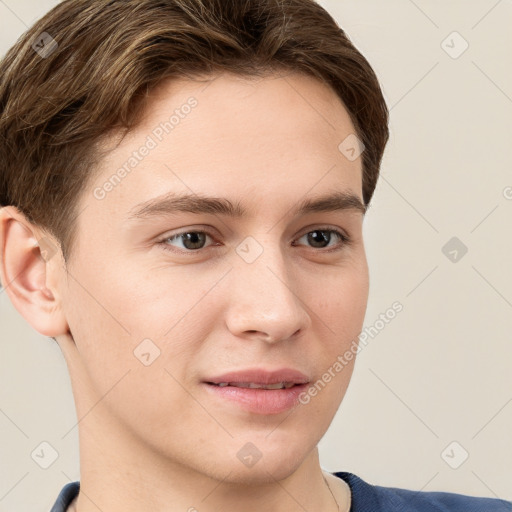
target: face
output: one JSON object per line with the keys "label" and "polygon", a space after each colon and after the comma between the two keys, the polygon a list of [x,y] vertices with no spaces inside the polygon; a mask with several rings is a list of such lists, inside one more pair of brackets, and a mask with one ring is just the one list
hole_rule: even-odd
{"label": "face", "polygon": [[[61,291],[63,311],[72,337],[57,337],[69,364],[82,431],[109,427],[117,441],[130,438],[130,448],[141,455],[152,453],[197,472],[223,480],[229,471],[232,481],[284,478],[299,467],[326,431],[347,389],[354,361],[335,366],[361,332],[368,296],[368,272],[362,236],[362,165],[361,158],[348,159],[337,146],[355,131],[345,108],[331,89],[312,78],[294,74],[250,80],[226,74],[208,82],[182,80],[164,84],[154,92],[143,122],[108,153],[77,207],[77,241]],[[283,381],[289,389],[247,389],[248,383],[277,385]],[[316,201],[338,193],[334,201]],[[317,382],[316,393],[304,394]],[[251,466],[250,461],[261,456],[262,462]]]}

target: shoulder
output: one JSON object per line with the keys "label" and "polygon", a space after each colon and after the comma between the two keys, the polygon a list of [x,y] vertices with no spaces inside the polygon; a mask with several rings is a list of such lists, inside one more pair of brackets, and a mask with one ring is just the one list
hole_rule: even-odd
{"label": "shoulder", "polygon": [[399,511],[418,512],[512,512],[512,503],[503,500],[491,498],[475,497],[445,492],[427,492],[375,486],[376,491],[380,499],[386,506],[383,510],[391,512]]}
{"label": "shoulder", "polygon": [[373,486],[353,474],[344,472],[333,473],[348,483],[352,492],[352,503],[351,512],[364,512],[368,511],[375,512],[512,512],[512,502],[493,498],[474,497],[444,492],[429,492],[408,490],[392,487]]}
{"label": "shoulder", "polygon": [[65,485],[60,492],[55,503],[49,512],[66,512],[68,507],[79,492],[80,482],[76,481],[77,482],[71,482]]}

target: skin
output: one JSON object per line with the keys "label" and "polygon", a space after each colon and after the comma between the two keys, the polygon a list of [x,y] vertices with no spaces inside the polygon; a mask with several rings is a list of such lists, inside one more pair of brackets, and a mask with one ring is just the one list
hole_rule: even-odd
{"label": "skin", "polygon": [[[79,512],[190,511],[259,511],[290,512],[308,510],[337,511],[337,506],[321,475],[326,475],[341,510],[349,510],[350,498],[347,484],[320,469],[317,446],[345,395],[353,369],[354,359],[308,403],[283,413],[264,415],[250,413],[205,391],[202,378],[248,367],[299,369],[315,383],[361,332],[368,298],[369,278],[362,231],[364,216],[359,210],[341,210],[296,216],[293,212],[300,200],[339,190],[350,191],[362,200],[362,159],[348,160],[338,149],[338,144],[355,131],[345,107],[331,89],[313,78],[296,74],[250,79],[224,74],[208,82],[184,80],[163,83],[155,90],[142,122],[115,148],[113,143],[91,183],[86,186],[77,208],[77,247],[66,267],[59,250],[45,261],[37,247],[37,239],[49,235],[30,223],[13,206],[0,209],[1,278],[15,307],[41,335],[55,337],[68,364],[76,406],[80,442],[81,491],[73,506]],[[176,213],[134,223],[125,220],[133,206],[169,191],[225,197],[249,210],[245,219],[209,214]],[[101,201],[92,195],[145,141],[150,132],[193,95],[198,105]],[[166,242],[169,251],[157,242],[175,233],[207,228],[212,235],[201,249],[189,250],[178,237]],[[344,246],[333,233],[327,248],[313,246],[305,235],[326,226],[349,235],[352,243]],[[264,252],[249,265],[235,250],[248,235],[257,240]],[[161,355],[146,367],[133,352],[147,337],[159,347]],[[243,465],[236,454],[248,441],[256,446],[263,456],[252,468]],[[339,245],[339,251],[324,252]]]}

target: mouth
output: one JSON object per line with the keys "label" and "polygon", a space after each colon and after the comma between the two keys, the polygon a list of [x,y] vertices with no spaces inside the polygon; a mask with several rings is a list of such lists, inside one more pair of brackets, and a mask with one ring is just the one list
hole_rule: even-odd
{"label": "mouth", "polygon": [[269,371],[259,368],[251,369],[227,373],[217,377],[206,379],[202,382],[206,390],[219,406],[263,415],[278,414],[288,410],[298,405],[300,394],[306,390],[310,380],[305,374],[293,369],[284,369]]}

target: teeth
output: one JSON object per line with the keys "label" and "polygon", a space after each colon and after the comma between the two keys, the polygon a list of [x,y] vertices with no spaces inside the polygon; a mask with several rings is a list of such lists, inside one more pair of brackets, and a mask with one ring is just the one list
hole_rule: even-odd
{"label": "teeth", "polygon": [[284,383],[280,382],[282,383],[269,384],[271,385],[264,386],[266,390],[267,389],[283,389],[284,387]]}
{"label": "teeth", "polygon": [[282,382],[271,384],[266,384],[268,385],[254,383],[244,382],[234,382],[232,383],[218,383],[217,386],[222,387],[230,386],[243,388],[258,389],[266,389],[270,390],[283,389],[288,389],[296,385],[292,382]]}

